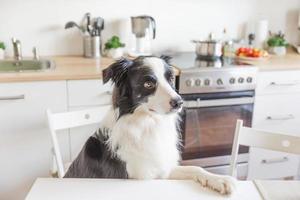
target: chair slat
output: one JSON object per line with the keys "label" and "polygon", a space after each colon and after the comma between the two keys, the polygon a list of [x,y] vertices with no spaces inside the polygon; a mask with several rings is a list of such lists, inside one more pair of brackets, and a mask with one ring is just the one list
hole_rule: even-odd
{"label": "chair slat", "polygon": [[246,127],[242,127],[240,130],[239,144],[254,147],[262,148],[271,150],[284,152],[289,153],[300,154],[300,137],[293,136],[280,134],[257,130]]}
{"label": "chair slat", "polygon": [[[99,123],[105,115],[105,113],[103,113],[105,110],[101,107],[102,108],[85,109],[87,110],[74,111],[63,113],[56,113],[51,115],[51,118],[54,130],[59,130],[83,126],[91,124]],[[109,108],[109,107],[110,106],[107,106],[106,112]]]}
{"label": "chair slat", "polygon": [[251,147],[263,148],[264,149],[283,152],[296,154],[300,155],[300,137],[282,134],[258,130],[252,128],[244,127],[242,120],[237,120],[234,138],[231,156],[230,169],[230,175],[236,176],[237,170],[237,162],[239,145],[243,145]]}
{"label": "chair slat", "polygon": [[102,106],[100,107],[94,108],[77,111],[74,111],[62,113],[53,113],[49,110],[47,110],[47,114],[49,127],[50,130],[53,147],[53,151],[55,158],[58,172],[58,176],[61,178],[65,175],[64,166],[58,141],[57,134],[57,130],[59,130],[78,127],[87,125],[92,124],[100,123],[104,117],[106,112],[109,110],[110,106]]}

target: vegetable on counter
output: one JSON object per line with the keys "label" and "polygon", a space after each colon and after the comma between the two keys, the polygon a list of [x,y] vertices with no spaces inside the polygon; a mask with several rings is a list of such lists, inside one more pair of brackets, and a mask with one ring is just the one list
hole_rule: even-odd
{"label": "vegetable on counter", "polygon": [[242,47],[240,48],[236,51],[236,56],[241,57],[249,57],[254,58],[267,57],[268,55],[267,51],[261,49],[253,48]]}
{"label": "vegetable on counter", "polygon": [[267,42],[268,46],[271,47],[286,47],[288,46],[288,42],[286,41],[284,37],[286,36],[280,31],[277,33],[275,33],[269,32],[270,37],[269,38]]}
{"label": "vegetable on counter", "polygon": [[113,36],[112,38],[108,40],[105,44],[105,49],[107,50],[111,49],[115,49],[120,48],[125,46],[125,44],[120,42],[120,38],[117,36]]}
{"label": "vegetable on counter", "polygon": [[5,50],[6,48],[5,44],[3,44],[5,43],[0,41],[0,49],[1,49]]}

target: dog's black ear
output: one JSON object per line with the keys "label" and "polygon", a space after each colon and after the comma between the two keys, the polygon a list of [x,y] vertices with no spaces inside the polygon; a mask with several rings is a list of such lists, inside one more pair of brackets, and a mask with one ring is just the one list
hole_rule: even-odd
{"label": "dog's black ear", "polygon": [[164,60],[167,64],[170,64],[170,59],[171,61],[172,57],[167,55],[161,55],[160,58]]}
{"label": "dog's black ear", "polygon": [[111,80],[119,87],[122,81],[127,77],[127,73],[128,69],[133,63],[134,62],[126,58],[121,58],[107,68],[102,71],[103,79],[103,83],[107,83],[110,79]]}

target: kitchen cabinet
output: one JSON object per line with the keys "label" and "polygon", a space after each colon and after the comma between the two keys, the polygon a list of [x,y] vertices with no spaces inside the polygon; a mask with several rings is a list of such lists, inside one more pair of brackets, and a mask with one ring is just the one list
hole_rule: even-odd
{"label": "kitchen cabinet", "polygon": [[[256,96],[254,112],[253,125],[254,128],[274,132],[298,136],[300,137],[300,131],[299,127],[300,121],[300,106],[298,106],[300,101],[300,71],[277,71],[275,72],[260,72],[258,78],[258,83],[256,92]],[[290,154],[272,151],[256,148],[251,148],[250,150],[248,172],[248,178],[251,179],[255,178],[268,179],[291,177],[297,177],[299,166],[299,155]]]}
{"label": "kitchen cabinet", "polygon": [[[30,188],[34,180],[38,177],[48,176],[51,163],[51,152],[50,154],[51,142],[50,135],[48,131],[45,109],[49,108],[55,112],[67,111],[66,81],[53,81],[51,82],[37,82],[15,83],[1,83],[0,86],[0,172],[0,199],[23,199]],[[59,136],[60,147],[61,145],[64,160],[68,160],[69,156],[68,131],[63,131]]]}
{"label": "kitchen cabinet", "polygon": [[102,80],[95,79],[97,80],[73,80],[67,81],[68,95],[68,103],[69,107],[88,106],[98,106],[107,105],[111,103],[112,87],[113,86],[109,83],[103,85]]}
{"label": "kitchen cabinet", "polygon": [[[101,108],[104,112],[98,113],[104,116],[111,106],[112,91],[112,87],[110,83],[104,85],[101,80],[72,80],[67,82],[69,111],[79,110],[83,110],[88,108],[95,107]],[[95,131],[100,124],[94,124],[86,126],[70,129],[70,143],[71,159],[75,159],[78,154],[82,148],[85,142]]]}
{"label": "kitchen cabinet", "polygon": [[[112,87],[109,83],[104,85],[100,79],[90,80],[46,81],[19,83],[0,83],[0,90],[0,184],[0,199],[23,199],[36,177],[48,176],[52,160],[50,150],[52,145],[48,129],[45,111],[48,107],[54,112],[60,112],[84,109],[94,107],[99,107],[104,110],[100,114],[104,116],[110,107],[112,94]],[[278,72],[259,72],[254,111],[253,126],[255,128],[295,135],[300,135],[299,127],[300,119],[300,71],[282,71]],[[240,171],[246,171],[248,166],[250,177],[256,175],[262,178],[279,178],[297,175],[299,164],[299,156],[251,148],[249,162],[250,166],[243,164]],[[98,124],[63,131],[58,135],[60,145],[63,155],[64,162],[68,162],[75,158],[88,137],[94,133]],[[209,171],[226,174],[229,168],[211,167]],[[264,161],[268,162],[271,164],[263,164]],[[240,176],[244,176],[243,172]]]}
{"label": "kitchen cabinet", "polygon": [[258,76],[256,92],[258,96],[261,96],[275,94],[290,94],[299,93],[300,91],[300,70],[296,70],[298,71],[285,71],[263,72],[259,72]]}
{"label": "kitchen cabinet", "polygon": [[[0,155],[1,159],[0,168],[0,199],[23,199],[29,190],[34,180],[38,177],[49,176],[49,171],[52,164],[52,159],[50,150],[52,146],[46,118],[46,109],[49,108],[54,112],[63,112],[94,107],[100,107],[104,111],[98,114],[105,116],[105,112],[110,108],[112,88],[110,84],[103,85],[101,80],[76,80],[72,81],[61,81],[14,83],[0,83]],[[61,131],[57,136],[62,153],[64,163],[72,161],[81,149],[87,138],[94,133],[98,125],[91,125],[84,127]]]}

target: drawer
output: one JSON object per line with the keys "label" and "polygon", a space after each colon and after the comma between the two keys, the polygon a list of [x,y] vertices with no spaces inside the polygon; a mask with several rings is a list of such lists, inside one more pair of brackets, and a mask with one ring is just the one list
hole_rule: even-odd
{"label": "drawer", "polygon": [[256,128],[265,130],[270,131],[280,132],[300,136],[299,128],[300,120],[300,107],[298,106],[300,101],[300,94],[291,95],[289,94],[280,94],[282,95],[277,95],[257,96],[255,102],[254,114],[253,121],[253,127]]}
{"label": "drawer", "polygon": [[111,100],[112,88],[113,88],[110,83],[106,84],[102,84],[102,80],[73,80],[67,82],[68,91],[68,95],[69,99],[68,100],[69,106],[93,106],[106,105],[111,104]]}
{"label": "drawer", "polygon": [[257,87],[256,89],[257,95],[276,94],[287,93],[291,93],[300,92],[300,71],[279,71],[277,72],[261,72],[258,74]]}
{"label": "drawer", "polygon": [[249,180],[256,179],[277,179],[286,177],[297,176],[299,164],[299,155],[285,153],[273,151],[257,148],[250,148],[249,156],[248,177]]}

